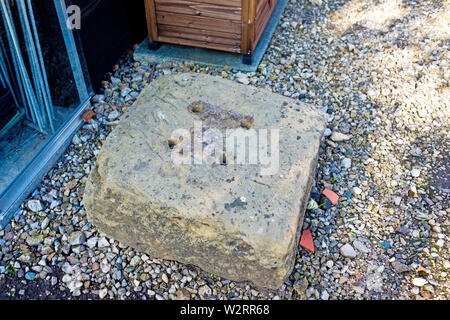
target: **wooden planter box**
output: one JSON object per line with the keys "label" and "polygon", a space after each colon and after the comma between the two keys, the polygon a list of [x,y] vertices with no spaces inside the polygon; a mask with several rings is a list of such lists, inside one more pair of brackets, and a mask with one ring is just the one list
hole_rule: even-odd
{"label": "wooden planter box", "polygon": [[159,47],[157,42],[162,42],[200,47],[244,54],[244,63],[250,64],[252,55],[278,0],[149,0],[145,0],[150,47],[155,50]]}

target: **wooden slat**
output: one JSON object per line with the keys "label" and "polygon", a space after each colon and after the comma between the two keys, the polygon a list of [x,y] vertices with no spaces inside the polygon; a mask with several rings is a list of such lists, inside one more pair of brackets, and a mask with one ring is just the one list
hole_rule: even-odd
{"label": "wooden slat", "polygon": [[271,15],[271,11],[269,10],[265,11],[264,10],[263,14],[256,23],[254,45],[255,47],[260,38]]}
{"label": "wooden slat", "polygon": [[161,24],[195,28],[199,29],[204,28],[209,30],[220,31],[231,33],[241,34],[241,23],[237,23],[229,20],[223,20],[211,18],[199,17],[179,14],[175,14],[162,12],[157,12],[157,24]]}
{"label": "wooden slat", "polygon": [[268,0],[264,0],[266,1],[265,5],[258,16],[256,17],[255,28],[255,37],[253,45],[255,48],[267,24],[268,20],[269,20],[276,5],[278,0]]}
{"label": "wooden slat", "polygon": [[159,36],[175,38],[196,41],[208,44],[210,43],[215,44],[224,45],[236,48],[240,48],[240,40],[225,38],[214,36],[206,35],[204,34],[192,33],[191,30],[186,30],[182,32],[178,31],[172,31],[165,28],[164,29],[164,25],[159,25]]}
{"label": "wooden slat", "polygon": [[157,29],[156,18],[156,14],[155,9],[154,0],[145,0],[145,7],[147,24],[149,41],[151,42],[156,41],[158,40]]}
{"label": "wooden slat", "polygon": [[241,7],[242,5],[242,1],[248,1],[246,0],[193,0],[196,2],[206,3],[211,4],[220,5],[224,5],[234,7]]}
{"label": "wooden slat", "polygon": [[261,14],[262,9],[267,5],[269,4],[269,0],[256,0],[256,17],[259,17]]}
{"label": "wooden slat", "polygon": [[[241,8],[223,5],[219,5],[207,3],[200,3],[195,1],[177,0],[155,0],[156,7],[156,11],[159,12],[176,13],[189,15],[196,16],[230,20],[237,21],[241,21]],[[223,2],[226,4],[226,1]]]}
{"label": "wooden slat", "polygon": [[260,11],[256,16],[255,25],[255,41],[262,32],[261,30],[263,30],[265,25],[264,21],[268,14],[270,14],[270,7],[269,2],[268,0],[264,0],[263,2],[263,6]]}
{"label": "wooden slat", "polygon": [[184,32],[188,34],[205,35],[210,37],[227,38],[225,39],[239,40],[240,42],[241,37],[239,34],[217,31],[206,29],[193,28],[176,26],[170,25],[166,25],[160,24],[158,27],[160,31],[176,32],[180,32],[180,33]]}
{"label": "wooden slat", "polygon": [[256,0],[248,0],[249,4],[249,12],[248,17],[249,15],[248,34],[248,47],[251,51],[251,55],[253,55],[253,53],[255,46],[255,24],[256,4]]}
{"label": "wooden slat", "polygon": [[173,38],[171,37],[159,36],[159,40],[163,42],[171,43],[176,44],[193,46],[198,47],[203,47],[218,50],[232,52],[236,52],[235,50],[236,48],[232,46],[213,43],[208,43],[199,41],[195,41],[186,39]]}
{"label": "wooden slat", "polygon": [[242,22],[241,43],[240,53],[245,54],[247,54],[250,49],[249,44],[249,39],[248,41],[249,35],[249,1],[245,0],[243,0],[242,3]]}
{"label": "wooden slat", "polygon": [[257,4],[256,17],[258,17],[262,15],[264,15],[263,10],[266,10],[266,6],[268,6],[271,13],[275,7],[278,1],[279,0],[257,0]]}

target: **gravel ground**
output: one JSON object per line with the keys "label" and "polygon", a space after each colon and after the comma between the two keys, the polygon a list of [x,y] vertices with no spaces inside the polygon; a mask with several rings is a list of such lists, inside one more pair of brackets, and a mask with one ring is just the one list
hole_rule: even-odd
{"label": "gravel ground", "polygon": [[297,1],[290,0],[258,72],[243,74],[230,69],[214,68],[191,64],[167,63],[158,66],[155,75],[183,72],[199,72],[212,74],[250,85],[268,88],[275,92],[316,105],[328,112],[328,129],[322,144],[316,181],[311,198],[323,201],[318,194],[326,187],[335,191],[340,197],[338,205],[306,211],[305,228],[311,230],[316,249],[314,254],[300,247],[294,271],[279,291],[264,291],[244,283],[237,283],[208,274],[194,267],[150,257],[101,234],[87,221],[82,199],[86,178],[103,142],[122,114],[133,102],[142,88],[148,85],[151,66],[133,62],[131,53],[119,62],[103,84],[104,90],[94,98],[97,117],[78,132],[68,150],[22,207],[11,223],[0,234],[0,299],[91,299],[436,299],[449,299],[449,175],[449,36],[450,7],[447,1],[372,0]]}

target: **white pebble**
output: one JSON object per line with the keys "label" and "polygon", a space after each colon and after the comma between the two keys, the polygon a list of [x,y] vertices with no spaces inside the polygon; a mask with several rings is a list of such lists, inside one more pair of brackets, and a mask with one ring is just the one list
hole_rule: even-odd
{"label": "white pebble", "polygon": [[100,289],[99,292],[99,297],[100,299],[104,299],[106,296],[108,292],[107,288],[103,288],[105,289]]}
{"label": "white pebble", "polygon": [[341,254],[345,257],[351,258],[355,258],[357,255],[357,254],[353,247],[349,244],[346,244],[342,246],[340,250]]}
{"label": "white pebble", "polygon": [[347,169],[351,167],[351,159],[347,158],[344,158],[341,163],[343,167]]}
{"label": "white pebble", "polygon": [[421,287],[425,285],[427,282],[427,280],[422,278],[414,278],[412,282],[413,285],[417,287]]}
{"label": "white pebble", "polygon": [[414,169],[412,171],[411,169],[411,174],[413,177],[417,177],[416,178],[420,176],[421,171],[418,169]]}

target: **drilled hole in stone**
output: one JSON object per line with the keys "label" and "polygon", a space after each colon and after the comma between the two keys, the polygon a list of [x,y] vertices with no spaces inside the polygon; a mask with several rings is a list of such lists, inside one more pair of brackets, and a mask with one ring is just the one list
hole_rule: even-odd
{"label": "drilled hole in stone", "polygon": [[227,165],[227,160],[226,155],[224,152],[221,156],[220,160],[220,164],[223,165],[227,166],[225,165]]}
{"label": "drilled hole in stone", "polygon": [[172,149],[177,145],[181,142],[180,141],[176,139],[170,138],[168,141],[169,148]]}

